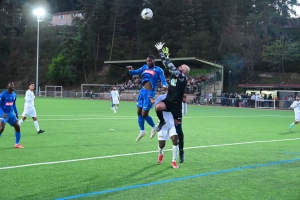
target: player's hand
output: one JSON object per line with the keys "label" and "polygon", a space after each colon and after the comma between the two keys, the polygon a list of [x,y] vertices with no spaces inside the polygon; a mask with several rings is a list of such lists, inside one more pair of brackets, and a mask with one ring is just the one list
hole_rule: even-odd
{"label": "player's hand", "polygon": [[156,42],[155,48],[156,46],[157,50],[161,50],[164,44],[165,43],[159,42],[157,44]]}
{"label": "player's hand", "polygon": [[168,47],[164,47],[166,48],[162,48],[162,52],[164,53],[167,58],[169,58],[169,54],[170,56]]}
{"label": "player's hand", "polygon": [[2,116],[4,119],[7,118],[7,115],[4,113]]}
{"label": "player's hand", "polygon": [[129,70],[133,70],[133,67],[131,66],[127,66],[125,67]]}

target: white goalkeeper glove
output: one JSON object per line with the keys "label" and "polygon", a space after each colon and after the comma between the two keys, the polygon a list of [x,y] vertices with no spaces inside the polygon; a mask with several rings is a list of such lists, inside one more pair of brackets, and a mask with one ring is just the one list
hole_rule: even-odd
{"label": "white goalkeeper glove", "polygon": [[155,48],[156,46],[157,50],[161,50],[164,44],[165,43],[159,42],[157,44],[156,42]]}

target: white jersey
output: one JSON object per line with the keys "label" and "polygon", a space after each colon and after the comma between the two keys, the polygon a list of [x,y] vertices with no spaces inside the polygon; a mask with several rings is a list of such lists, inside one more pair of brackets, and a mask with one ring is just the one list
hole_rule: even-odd
{"label": "white jersey", "polygon": [[113,90],[112,92],[111,90],[111,97],[114,105],[115,104],[119,104],[119,92],[117,90]]}
{"label": "white jersey", "polygon": [[[163,116],[166,123],[158,133],[158,140],[167,140],[174,135],[177,135],[175,127],[174,119],[172,113],[170,112],[163,111]],[[155,101],[154,106],[159,102],[165,99],[167,94],[163,94],[159,96],[158,97]],[[187,113],[187,107],[186,103],[182,103],[182,109],[183,115],[186,115]]]}
{"label": "white jersey", "polygon": [[293,108],[295,113],[300,113],[300,101],[294,101],[291,105],[290,107]]}
{"label": "white jersey", "polygon": [[35,96],[33,92],[31,90],[27,90],[25,96],[25,102],[24,106],[27,107],[34,107]]}

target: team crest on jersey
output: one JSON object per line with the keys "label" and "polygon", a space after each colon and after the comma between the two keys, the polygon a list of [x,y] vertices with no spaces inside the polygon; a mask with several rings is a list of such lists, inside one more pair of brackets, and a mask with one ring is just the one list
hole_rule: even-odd
{"label": "team crest on jersey", "polygon": [[170,84],[172,86],[176,86],[177,80],[178,79],[171,79]]}
{"label": "team crest on jersey", "polygon": [[153,70],[145,70],[144,73],[148,73],[152,75],[153,77],[155,75],[155,71]]}

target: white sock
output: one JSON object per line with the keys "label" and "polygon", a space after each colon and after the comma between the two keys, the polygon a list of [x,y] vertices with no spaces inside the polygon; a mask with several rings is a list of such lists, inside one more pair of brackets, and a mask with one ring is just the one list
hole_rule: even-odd
{"label": "white sock", "polygon": [[24,121],[21,119],[19,121],[19,126],[21,126]]}
{"label": "white sock", "polygon": [[41,130],[40,129],[39,126],[38,121],[33,121],[33,122],[35,126],[37,131]]}
{"label": "white sock", "polygon": [[173,145],[172,152],[173,153],[172,162],[176,162],[178,154],[178,145],[174,146],[176,145]]}
{"label": "white sock", "polygon": [[162,148],[158,147],[159,153],[159,154],[163,154],[164,152],[163,153],[164,148],[160,149]]}
{"label": "white sock", "polygon": [[116,110],[118,110],[118,106],[116,106]]}

